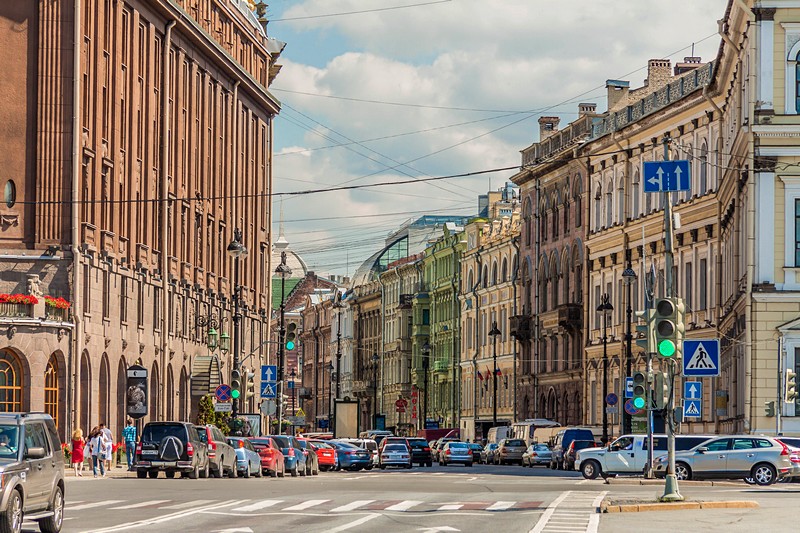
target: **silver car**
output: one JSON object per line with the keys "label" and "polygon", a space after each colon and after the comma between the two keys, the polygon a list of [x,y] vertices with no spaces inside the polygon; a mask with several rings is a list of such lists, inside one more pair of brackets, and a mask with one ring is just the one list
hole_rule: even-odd
{"label": "silver car", "polygon": [[522,466],[527,466],[532,467],[535,465],[549,465],[552,456],[552,452],[546,444],[531,444],[522,457]]}
{"label": "silver car", "polygon": [[522,464],[522,457],[526,450],[526,444],[524,440],[520,439],[504,439],[499,442],[497,450],[494,455],[494,460],[495,464],[508,464],[513,463]]}
{"label": "silver car", "polygon": [[[756,485],[770,485],[785,476],[791,475],[795,467],[792,461],[794,457],[788,447],[771,437],[743,435],[713,438],[689,450],[676,453],[676,475],[679,480],[698,479],[742,479],[751,478]],[[664,477],[667,469],[668,459],[665,454],[654,460],[655,474],[660,477]]]}
{"label": "silver car", "polygon": [[472,451],[467,443],[454,441],[449,441],[444,444],[439,453],[439,457],[438,461],[440,466],[445,466],[451,464],[463,464],[470,467],[473,465]]}
{"label": "silver car", "polygon": [[234,448],[236,455],[236,466],[238,474],[248,479],[252,475],[256,477],[262,477],[261,460],[260,456],[248,439],[241,437],[228,437],[228,443]]}
{"label": "silver car", "polygon": [[395,466],[409,469],[412,467],[411,456],[407,447],[402,444],[393,444],[391,443],[384,446],[381,451],[379,457],[379,468],[384,469],[388,466]]}

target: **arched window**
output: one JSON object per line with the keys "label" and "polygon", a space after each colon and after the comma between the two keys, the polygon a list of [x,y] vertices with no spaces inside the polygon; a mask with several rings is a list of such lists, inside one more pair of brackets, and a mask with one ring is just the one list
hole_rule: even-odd
{"label": "arched window", "polygon": [[605,228],[610,228],[613,224],[614,217],[613,208],[613,185],[609,182],[607,185],[605,212],[606,218]]}
{"label": "arched window", "polygon": [[474,278],[473,271],[470,269],[468,273],[466,290],[468,291],[472,291],[474,286]]}
{"label": "arched window", "polygon": [[488,286],[488,266],[484,264],[482,271],[482,276],[481,283],[484,289]]}
{"label": "arched window", "polygon": [[11,208],[15,205],[16,199],[16,187],[14,181],[8,180],[5,185],[4,192],[4,201],[7,207]]}
{"label": "arched window", "polygon": [[22,392],[23,374],[20,360],[14,352],[8,349],[0,350],[0,412],[19,412],[23,411],[22,404]]}
{"label": "arched window", "polygon": [[580,227],[582,223],[582,191],[581,182],[582,178],[580,174],[577,174],[575,180],[574,191],[573,198],[575,202],[575,213],[576,227]]}
{"label": "arched window", "polygon": [[158,363],[154,362],[152,366],[150,384],[156,384],[156,386],[150,386],[150,397],[149,401],[150,403],[149,407],[150,411],[150,420],[155,421],[160,420],[159,413],[159,396],[160,380]]}
{"label": "arched window", "polygon": [[796,113],[800,114],[800,51],[795,58],[796,62],[795,69],[795,83],[794,81],[795,89],[795,109]]}
{"label": "arched window", "polygon": [[540,269],[540,276],[539,299],[540,308],[539,312],[543,312],[547,311],[548,307],[547,302],[547,273],[542,269]]}
{"label": "arched window", "polygon": [[559,232],[559,213],[557,208],[554,208],[552,214],[553,232],[553,237],[554,241],[558,236]]}
{"label": "arched window", "polygon": [[507,258],[504,257],[502,261],[501,274],[501,282],[505,283],[506,282],[508,281],[508,263]]}
{"label": "arched window", "polygon": [[697,195],[700,196],[704,195],[708,189],[708,149],[705,141],[702,145],[699,160],[699,187]]}
{"label": "arched window", "polygon": [[497,285],[498,281],[498,266],[496,261],[493,261],[492,268],[492,285]]}
{"label": "arched window", "polygon": [[53,419],[57,428],[61,427],[59,421],[59,399],[58,364],[55,353],[50,356],[44,375],[44,411],[49,414]]}
{"label": "arched window", "polygon": [[534,222],[533,219],[530,199],[526,197],[524,212],[525,234],[526,245],[530,246],[533,230],[533,226]]}
{"label": "arched window", "polygon": [[602,222],[602,186],[598,185],[595,196],[595,231],[600,230]]}
{"label": "arched window", "polygon": [[620,176],[618,180],[618,186],[616,191],[617,197],[617,221],[621,223],[624,221],[625,207],[625,199],[624,180],[624,176]]}
{"label": "arched window", "polygon": [[109,425],[110,403],[110,371],[107,353],[103,353],[101,360],[99,378],[99,395],[98,410],[99,422]]}
{"label": "arched window", "polygon": [[634,220],[639,217],[640,199],[640,177],[638,169],[634,174],[632,185],[632,202],[631,219]]}

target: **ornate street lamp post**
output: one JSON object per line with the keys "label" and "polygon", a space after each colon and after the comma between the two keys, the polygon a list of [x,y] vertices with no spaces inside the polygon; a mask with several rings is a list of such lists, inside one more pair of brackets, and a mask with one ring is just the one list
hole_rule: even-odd
{"label": "ornate street lamp post", "polygon": [[[232,319],[233,321],[233,355],[232,370],[240,371],[240,365],[239,361],[241,340],[240,327],[242,316],[240,310],[242,288],[239,283],[239,259],[244,258],[248,255],[248,251],[242,240],[242,232],[237,227],[234,231],[234,237],[227,248],[227,252],[234,260],[234,284],[233,301],[234,311]],[[236,418],[239,411],[239,399],[234,397],[232,407],[232,418]]]}
{"label": "ornate street lamp post", "polygon": [[597,311],[603,322],[603,411],[602,415],[603,425],[603,429],[602,438],[603,444],[607,443],[609,439],[608,430],[608,414],[607,410],[608,382],[608,366],[607,343],[607,336],[608,320],[613,310],[613,306],[609,303],[610,297],[605,292],[602,296],[602,303],[597,307]]}
{"label": "ornate street lamp post", "polygon": [[[628,261],[628,265],[621,275],[627,288],[626,328],[626,377],[632,377],[632,334],[631,330],[632,324],[632,288],[637,278],[635,271],[631,267],[630,261]],[[623,433],[628,434],[632,432],[632,416],[625,410],[623,410]]]}
{"label": "ornate street lamp post", "polygon": [[423,410],[423,429],[427,429],[428,396],[428,385],[429,363],[429,359],[431,347],[427,341],[422,347],[422,366],[424,377],[424,387]]}
{"label": "ornate street lamp post", "polygon": [[377,426],[378,407],[377,403],[378,379],[378,363],[379,357],[377,353],[374,353],[372,357],[373,369],[373,429],[378,429]]}
{"label": "ornate street lamp post", "polygon": [[493,427],[497,427],[497,376],[498,372],[497,361],[497,355],[496,346],[497,338],[501,333],[497,325],[497,321],[493,321],[492,328],[487,334],[492,337],[493,355]]}
{"label": "ornate street lamp post", "polygon": [[286,262],[286,251],[281,252],[281,261],[275,270],[275,274],[281,278],[281,296],[280,313],[279,336],[277,377],[278,383],[277,399],[278,419],[278,434],[282,434],[283,410],[283,390],[284,372],[285,338],[286,334],[285,319],[285,280],[291,276],[291,271]]}

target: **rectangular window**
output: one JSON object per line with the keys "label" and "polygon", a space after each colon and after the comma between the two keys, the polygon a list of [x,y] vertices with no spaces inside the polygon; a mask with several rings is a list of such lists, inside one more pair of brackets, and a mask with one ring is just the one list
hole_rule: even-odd
{"label": "rectangular window", "polygon": [[684,296],[686,307],[686,311],[690,312],[694,311],[694,305],[693,296],[694,292],[693,279],[693,266],[692,262],[687,262],[685,268],[685,292]]}
{"label": "rectangular window", "polygon": [[121,276],[120,295],[120,319],[123,323],[127,322],[128,316],[127,317],[128,299],[128,281],[125,276]]}
{"label": "rectangular window", "polygon": [[138,280],[139,285],[138,290],[137,313],[137,326],[143,329],[144,325],[144,304],[146,296],[145,289],[145,284]]}
{"label": "rectangular window", "polygon": [[800,266],[800,199],[795,199],[795,266]]}
{"label": "rectangular window", "polygon": [[84,291],[83,309],[84,313],[89,314],[91,311],[91,267],[88,265],[83,265],[83,293]]}
{"label": "rectangular window", "polygon": [[102,284],[102,289],[103,293],[102,298],[102,317],[105,319],[109,318],[110,310],[110,273],[107,271],[103,271]]}
{"label": "rectangular window", "polygon": [[429,309],[423,309],[422,312],[422,325],[429,325],[430,319],[430,313]]}

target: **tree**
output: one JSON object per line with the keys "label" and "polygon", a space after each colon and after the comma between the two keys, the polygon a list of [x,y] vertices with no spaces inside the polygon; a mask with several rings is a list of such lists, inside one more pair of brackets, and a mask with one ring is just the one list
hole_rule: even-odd
{"label": "tree", "polygon": [[228,424],[229,416],[227,413],[217,412],[214,409],[213,395],[207,394],[200,399],[197,420],[198,425],[205,425],[212,424],[219,428],[223,434],[227,435],[231,432]]}

